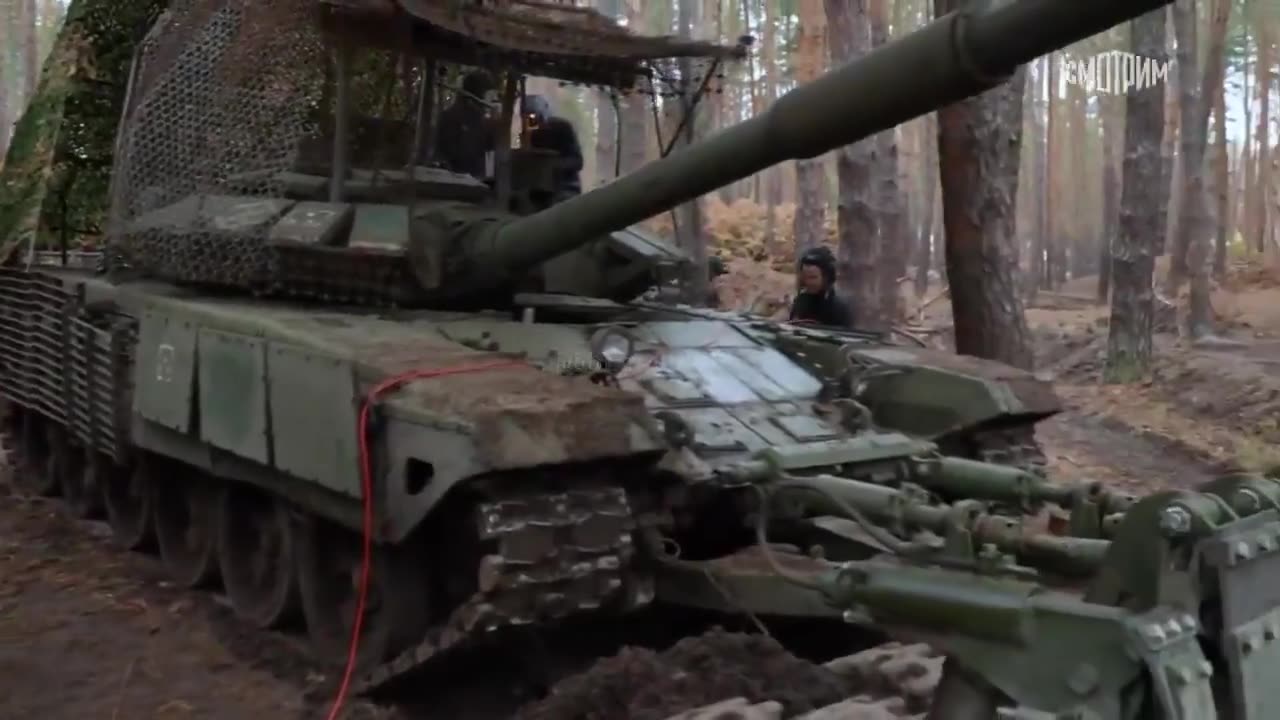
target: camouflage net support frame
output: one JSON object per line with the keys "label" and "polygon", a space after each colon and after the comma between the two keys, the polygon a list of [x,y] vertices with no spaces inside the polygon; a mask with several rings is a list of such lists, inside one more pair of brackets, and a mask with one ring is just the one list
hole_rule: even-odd
{"label": "camouflage net support frame", "polygon": [[[312,119],[323,87],[324,45],[314,22],[314,3],[309,0],[277,0],[268,4],[242,0],[176,0],[142,49],[114,167],[109,232],[112,270],[127,267],[170,280],[260,290],[266,289],[272,273],[265,233],[282,202],[278,177],[293,166],[300,141],[314,130]],[[156,223],[174,218],[179,213],[186,233],[161,233]],[[256,197],[265,202],[245,205]],[[149,214],[154,221],[138,222]]]}

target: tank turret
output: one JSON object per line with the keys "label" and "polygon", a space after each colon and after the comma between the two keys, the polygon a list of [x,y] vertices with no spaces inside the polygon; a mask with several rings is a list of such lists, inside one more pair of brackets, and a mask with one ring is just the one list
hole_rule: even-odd
{"label": "tank turret", "polygon": [[[125,193],[146,210],[115,226],[129,264],[146,274],[175,282],[247,290],[260,294],[456,309],[507,306],[519,292],[554,292],[630,300],[655,283],[653,268],[681,262],[681,252],[635,227],[637,223],[783,161],[814,157],[1001,84],[1027,61],[1164,4],[1158,0],[1022,0],[955,12],[783,96],[763,114],[670,154],[604,186],[527,215],[515,214],[509,204],[485,200],[493,189],[473,178],[430,167],[347,168],[348,146],[334,145],[331,176],[257,169],[218,174],[249,147],[276,145],[297,155],[300,139],[281,129],[246,125],[200,131],[207,173],[203,183],[191,184],[187,173],[168,183],[136,177]],[[271,107],[270,121],[287,128],[292,105],[277,97],[290,77],[288,67],[275,77],[270,70],[243,79],[235,94],[223,87],[212,101],[250,97]],[[172,140],[150,125],[145,114],[134,118],[117,173],[125,181]],[[140,107],[164,107],[165,86],[154,80]],[[365,133],[374,137],[402,136],[414,144],[412,129],[392,134],[384,128]],[[229,123],[238,116],[228,107],[208,115]],[[335,116],[335,126],[359,125]],[[183,182],[197,192],[174,192]]]}

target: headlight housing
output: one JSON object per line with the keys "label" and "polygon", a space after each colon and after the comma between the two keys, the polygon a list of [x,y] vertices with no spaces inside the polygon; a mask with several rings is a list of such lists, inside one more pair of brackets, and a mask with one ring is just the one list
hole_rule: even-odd
{"label": "headlight housing", "polygon": [[630,335],[620,327],[611,326],[597,329],[591,337],[590,344],[593,357],[608,372],[615,373],[622,369],[631,358],[634,352],[634,342]]}

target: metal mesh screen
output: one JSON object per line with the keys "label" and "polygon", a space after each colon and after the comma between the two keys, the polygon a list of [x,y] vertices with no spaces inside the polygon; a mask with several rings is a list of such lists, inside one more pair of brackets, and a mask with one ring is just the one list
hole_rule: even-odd
{"label": "metal mesh screen", "polygon": [[[114,168],[109,233],[114,269],[125,267],[176,280],[255,287],[265,286],[271,276],[264,235],[281,211],[279,176],[293,165],[301,139],[313,133],[324,82],[325,49],[313,19],[315,4],[309,0],[176,0],[143,47]],[[217,202],[220,195],[240,196],[240,202]],[[261,203],[244,202],[245,196],[263,198]]]}
{"label": "metal mesh screen", "polygon": [[[114,161],[108,234],[107,269],[118,277],[138,274],[179,282],[261,293],[367,304],[415,303],[421,293],[399,247],[373,253],[347,248],[273,242],[271,234],[297,199],[323,197],[323,177],[328,171],[334,81],[324,29],[358,36],[358,28],[333,27],[333,17],[315,0],[174,0],[140,47]],[[352,60],[352,123],[348,146],[353,168],[373,171],[372,184],[384,183],[384,170],[406,166],[414,128],[416,87],[423,81],[416,62],[399,54],[403,47],[371,43]],[[593,38],[579,38],[578,46],[597,46],[595,55],[563,55],[559,61],[587,68],[599,65],[655,76],[660,85],[672,60],[660,60],[659,52],[725,56],[730,50],[632,36],[616,28]],[[543,56],[556,46],[558,25],[514,15],[508,18],[488,17],[487,44],[470,35],[468,61],[495,69],[532,62],[525,46],[535,44]],[[439,18],[443,8],[419,1],[419,26],[462,37]],[[389,32],[397,23],[378,26]],[[703,56],[700,66],[714,62]]]}

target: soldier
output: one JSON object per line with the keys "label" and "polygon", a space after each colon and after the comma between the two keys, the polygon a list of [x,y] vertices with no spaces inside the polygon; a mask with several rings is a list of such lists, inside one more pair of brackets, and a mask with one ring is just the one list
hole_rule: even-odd
{"label": "soldier", "polygon": [[799,268],[800,289],[791,307],[790,320],[834,327],[850,328],[853,320],[850,306],[835,292],[836,272],[835,257],[826,246],[818,246],[807,251],[800,257]]}
{"label": "soldier", "polygon": [[727,274],[728,272],[725,262],[719,255],[713,255],[708,258],[708,272],[709,276],[707,306],[715,309],[719,309],[721,305],[721,301],[718,289],[715,283],[715,279],[720,276]]}
{"label": "soldier", "polygon": [[530,130],[529,139],[531,147],[552,151],[558,156],[554,176],[555,189],[548,204],[552,204],[577,195],[581,193],[580,173],[583,167],[583,156],[575,127],[565,118],[552,114],[550,105],[546,99],[538,95],[527,95],[523,101],[523,112],[526,125]]}
{"label": "soldier", "polygon": [[483,71],[477,69],[464,77],[461,90],[451,105],[440,113],[437,140],[437,158],[443,166],[455,172],[468,174],[483,179],[488,175],[485,156],[492,149],[496,133],[486,97],[497,90],[493,77]]}

